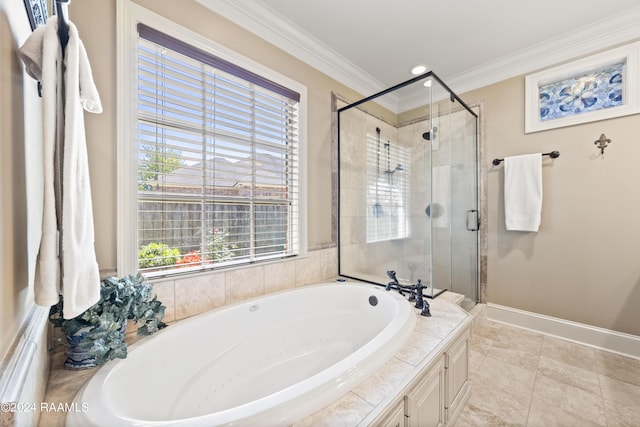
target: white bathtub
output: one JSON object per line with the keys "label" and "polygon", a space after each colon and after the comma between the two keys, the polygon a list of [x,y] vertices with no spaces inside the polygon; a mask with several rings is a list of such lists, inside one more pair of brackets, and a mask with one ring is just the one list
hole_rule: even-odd
{"label": "white bathtub", "polygon": [[180,322],[130,347],[128,359],[107,362],[84,386],[75,397],[75,407],[85,409],[67,415],[67,427],[108,426],[278,426],[290,424],[326,406],[346,393],[393,356],[411,334],[416,320],[413,305],[398,295],[372,285],[332,283],[305,287],[266,296],[214,310]]}

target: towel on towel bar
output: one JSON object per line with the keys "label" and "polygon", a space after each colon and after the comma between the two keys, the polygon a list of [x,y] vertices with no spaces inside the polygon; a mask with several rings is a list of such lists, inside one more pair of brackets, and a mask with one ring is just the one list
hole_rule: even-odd
{"label": "towel on towel bar", "polygon": [[507,230],[538,232],[541,219],[542,195],[542,153],[505,157],[504,164],[504,185],[505,221]]}

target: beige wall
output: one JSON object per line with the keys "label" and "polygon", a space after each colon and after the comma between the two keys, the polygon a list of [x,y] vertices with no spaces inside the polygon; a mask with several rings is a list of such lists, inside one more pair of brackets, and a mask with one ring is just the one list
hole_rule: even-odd
{"label": "beige wall", "polygon": [[[640,115],[602,121],[524,135],[524,76],[511,79],[462,95],[462,99],[471,104],[484,100],[486,107],[486,168],[488,187],[488,269],[487,300],[490,302],[640,336],[640,214]],[[505,231],[503,198],[504,166],[491,166],[491,159],[526,153],[547,152],[559,150],[562,156],[554,160],[547,158],[543,161],[543,203],[541,227],[538,233]],[[602,160],[594,142],[603,132],[613,141]]]}
{"label": "beige wall", "polygon": [[23,89],[25,84],[36,84],[32,81],[27,82],[23,80],[22,65],[16,54],[17,43],[11,29],[10,20],[3,6],[0,10],[0,242],[1,246],[0,267],[0,363],[7,352],[32,304],[32,293],[28,285],[27,224],[25,213],[27,209],[25,167],[25,146]]}
{"label": "beige wall", "polygon": [[[152,0],[137,0],[138,4],[199,33],[212,40],[307,86],[308,90],[308,180],[309,246],[313,248],[331,242],[331,215],[332,211],[331,178],[331,90],[356,100],[361,97],[328,77],[210,11],[194,1]],[[116,267],[116,225],[118,218],[116,206],[116,179],[117,173],[116,150],[116,0],[86,0],[73,2],[70,6],[70,17],[77,25],[92,64],[94,78],[103,101],[104,111],[101,115],[85,115],[86,123],[95,219],[97,257],[101,269],[110,269]]]}

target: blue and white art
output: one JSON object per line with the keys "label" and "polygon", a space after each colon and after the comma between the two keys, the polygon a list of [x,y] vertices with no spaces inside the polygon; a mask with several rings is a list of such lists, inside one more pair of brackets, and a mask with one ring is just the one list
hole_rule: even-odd
{"label": "blue and white art", "polygon": [[622,62],[588,74],[574,77],[539,87],[539,98],[540,120],[545,121],[578,115],[586,113],[624,105],[623,101],[624,75],[623,70],[626,63]]}

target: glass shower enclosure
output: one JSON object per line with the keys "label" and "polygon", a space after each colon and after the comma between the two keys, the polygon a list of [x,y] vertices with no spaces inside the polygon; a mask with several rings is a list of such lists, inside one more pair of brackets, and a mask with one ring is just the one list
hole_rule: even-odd
{"label": "glass shower enclosure", "polygon": [[448,290],[464,295],[463,307],[471,308],[478,301],[478,176],[477,115],[431,71],[355,103],[338,105],[338,214],[339,274],[344,277],[382,285],[389,283],[393,271],[401,284],[416,284],[419,279],[425,286],[425,295],[433,298]]}

